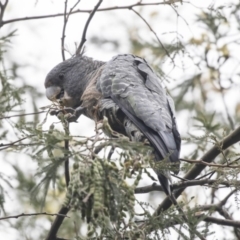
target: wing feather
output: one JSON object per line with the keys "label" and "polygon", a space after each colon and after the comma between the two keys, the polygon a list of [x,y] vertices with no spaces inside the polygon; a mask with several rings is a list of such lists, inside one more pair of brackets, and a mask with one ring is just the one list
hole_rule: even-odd
{"label": "wing feather", "polygon": [[[174,105],[170,98],[162,87],[160,80],[158,77],[149,66],[144,59],[130,55],[119,55],[107,63],[97,84],[98,89],[100,90],[104,97],[112,99],[124,113],[138,128],[148,139],[157,153],[157,160],[161,160],[170,154],[169,161],[174,162],[178,162],[181,142],[177,128],[175,118]],[[164,188],[166,193],[170,193],[169,185],[166,177],[160,174],[159,179]]]}

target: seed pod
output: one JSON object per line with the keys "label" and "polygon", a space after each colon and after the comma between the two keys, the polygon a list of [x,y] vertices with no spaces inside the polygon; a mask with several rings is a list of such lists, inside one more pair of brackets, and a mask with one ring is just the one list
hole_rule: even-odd
{"label": "seed pod", "polygon": [[89,224],[88,226],[88,230],[87,235],[88,237],[92,237],[94,235],[95,229],[92,224]]}

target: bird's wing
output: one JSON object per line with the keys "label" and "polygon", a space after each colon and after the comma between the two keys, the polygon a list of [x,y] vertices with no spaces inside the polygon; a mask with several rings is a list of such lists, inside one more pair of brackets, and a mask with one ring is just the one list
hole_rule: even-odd
{"label": "bird's wing", "polygon": [[99,89],[105,98],[111,98],[148,139],[151,143],[158,155],[160,161],[169,155],[168,159],[172,162],[179,162],[180,142],[180,136],[177,129],[174,112],[174,106],[170,98],[162,87],[160,80],[144,59],[131,55],[119,55],[107,63],[97,84]]}

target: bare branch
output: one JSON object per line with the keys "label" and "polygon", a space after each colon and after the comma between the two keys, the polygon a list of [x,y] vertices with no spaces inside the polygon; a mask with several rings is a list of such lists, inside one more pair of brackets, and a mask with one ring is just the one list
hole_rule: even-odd
{"label": "bare branch", "polygon": [[[213,223],[224,226],[229,226],[233,227],[240,228],[240,221],[231,220],[225,219],[221,219],[213,217],[210,217],[208,216],[204,218],[203,221],[211,223]],[[201,218],[205,215],[203,214],[202,214],[197,217]]]}
{"label": "bare branch", "polygon": [[68,0],[66,0],[64,6],[64,21],[62,33],[61,42],[61,48],[62,58],[64,62],[65,60],[65,46],[64,48],[65,34],[66,28],[69,17],[73,11],[75,7],[79,4],[80,0],[78,0],[70,10],[67,14],[67,8]]}
{"label": "bare branch", "polygon": [[224,63],[226,63],[227,57],[223,62],[218,68],[212,67],[218,74],[217,80],[218,79],[219,88],[222,99],[223,104],[227,117],[227,119],[232,130],[234,130],[235,129],[234,124],[234,122],[231,116],[230,115],[225,99],[224,92],[225,89],[224,88],[222,85],[221,80],[221,75],[220,70],[219,70],[221,66],[223,66]]}
{"label": "bare branch", "polygon": [[230,168],[240,168],[240,166],[236,165],[238,166],[234,165],[236,166],[228,164],[217,164],[205,162],[201,160],[196,160],[184,159],[180,159],[180,160],[185,162],[198,164],[202,165],[200,164],[207,166],[215,167]]}
{"label": "bare branch", "polygon": [[76,51],[76,55],[79,55],[80,54],[84,44],[86,41],[86,35],[88,27],[92,18],[97,10],[101,4],[103,0],[99,0],[97,4],[94,8],[90,14],[88,19],[85,25],[82,35],[81,41],[79,45],[79,46]]}
{"label": "bare branch", "polygon": [[[77,1],[70,10],[70,11],[67,15],[67,8],[68,0],[66,0],[64,6],[64,23],[62,33],[61,44],[61,48],[62,58],[64,62],[65,60],[65,47],[64,49],[65,34],[67,23],[70,15],[75,7],[79,4],[80,0]],[[69,140],[67,139],[65,140],[64,141],[64,150],[65,148],[64,159],[65,157],[64,166],[65,178],[66,186],[70,185],[69,184],[70,179],[69,166]],[[63,122],[65,133],[65,135],[69,136],[69,125],[66,121],[64,124]]]}
{"label": "bare branch", "polygon": [[148,27],[150,31],[154,34],[158,42],[165,51],[167,55],[171,60],[173,63],[174,65],[174,61],[171,57],[168,51],[163,44],[156,33],[151,26],[146,20],[146,19],[142,17],[139,13],[132,8],[129,9],[131,10],[141,18],[145,23]]}
{"label": "bare branch", "polygon": [[0,143],[0,147],[2,147],[14,145],[14,144],[24,140],[28,138],[29,137],[25,137],[20,139],[19,139],[13,142],[4,144],[2,143]]}
{"label": "bare branch", "polygon": [[54,221],[48,234],[48,235],[45,240],[53,240],[57,239],[56,236],[59,229],[65,217],[64,217],[68,212],[70,209],[66,207],[63,206],[58,213],[58,214]]}
{"label": "bare branch", "polygon": [[[104,8],[97,9],[97,12],[111,11],[118,10],[124,10],[129,9],[133,7],[142,6],[148,6],[167,5],[171,5],[178,2],[181,2],[181,0],[174,0],[176,1],[171,0],[170,1],[158,2],[147,3],[143,3],[140,1],[139,1],[136,3],[128,5],[122,6],[116,6],[112,7]],[[2,22],[0,26],[0,27],[6,24],[13,23],[11,22],[25,21],[32,20],[49,18],[58,17],[64,16],[64,13],[59,13],[57,14],[53,14],[37,16],[24,17],[7,20]],[[81,13],[90,13],[92,12],[92,8],[91,10],[82,10],[78,9],[78,10],[72,12],[70,15],[72,14]],[[66,13],[69,14],[69,13],[70,12]]]}
{"label": "bare branch", "polygon": [[35,136],[36,135],[30,135],[25,137],[24,137],[13,142],[4,144],[2,143],[0,143],[0,151],[15,145],[15,144],[20,142],[28,138]]}
{"label": "bare branch", "polygon": [[[233,220],[229,213],[223,208],[227,201],[233,193],[237,191],[237,189],[235,189],[229,193],[224,199],[217,204],[213,204],[207,205],[197,206],[196,208],[192,209],[191,208],[191,212],[195,212],[194,217],[202,221],[204,221],[208,223],[212,223],[225,226],[229,226],[234,227],[234,228],[236,232],[240,225],[240,221],[237,221]],[[208,216],[203,213],[199,213],[199,211],[210,211],[208,210],[220,212],[218,213],[227,219],[221,219],[213,217]],[[173,227],[175,225],[180,225],[179,221],[175,220],[176,219],[182,218],[182,216],[175,216],[173,220],[171,218],[170,221],[165,223],[165,228]],[[152,227],[152,223],[148,224],[148,221],[139,221],[143,223],[142,227],[143,225],[148,226],[150,231],[153,231]],[[184,215],[188,215],[185,211]],[[186,221],[186,218],[182,220]]]}
{"label": "bare branch", "polygon": [[199,206],[195,209],[202,211],[210,210],[212,211],[216,211],[225,218],[231,220],[233,220],[229,213],[222,207],[226,204],[227,201],[232,195],[233,194],[238,190],[236,189],[235,189],[229,193],[225,198],[218,203],[216,204],[212,204]]}
{"label": "bare branch", "polygon": [[19,114],[7,116],[0,117],[0,120],[5,119],[9,119],[13,117],[20,117],[30,115],[34,115],[49,112],[47,111],[41,111],[39,112],[27,113],[23,114]]}
{"label": "bare branch", "polygon": [[[240,185],[240,181],[223,181],[208,179],[203,179],[201,180],[188,180],[186,181],[173,184],[172,187],[173,190],[184,189],[188,187],[195,186],[201,186],[205,185],[209,187],[214,184],[221,185],[223,185],[227,187],[236,185]],[[152,191],[163,191],[163,190],[162,186],[158,185],[155,182],[154,184],[142,187],[139,187],[135,189],[135,194],[141,194],[148,193]]]}
{"label": "bare branch", "polygon": [[[70,179],[69,166],[69,142],[68,138],[65,140],[64,141],[64,150],[65,148],[64,156],[65,160],[64,162],[65,178],[66,186],[68,187]],[[69,124],[67,123],[66,122],[64,127],[65,133],[65,135],[68,137],[69,135]]]}
{"label": "bare branch", "polygon": [[45,212],[40,212],[42,213],[30,213],[28,214],[24,213],[17,215],[9,216],[5,217],[1,217],[0,220],[4,220],[14,218],[24,217],[31,216],[47,215],[50,216],[59,216],[64,218],[67,217],[69,218],[67,215],[58,213],[57,214],[53,214]]}
{"label": "bare branch", "polygon": [[[238,128],[225,138],[223,140],[220,144],[222,145],[222,149],[220,150],[218,145],[216,145],[203,155],[201,159],[204,162],[211,163],[221,152],[221,150],[224,150],[236,143],[240,141],[240,127],[238,127]],[[206,166],[207,165],[203,165],[195,164],[186,174],[184,177],[185,179],[192,180],[197,177]],[[163,211],[169,208],[172,204],[172,203],[169,198],[165,198],[163,202],[161,203],[156,211],[157,216],[158,215]],[[175,193],[175,197],[177,198],[183,192],[185,188],[180,188],[182,189],[178,189]]]}
{"label": "bare branch", "polygon": [[107,159],[110,160],[112,156],[113,152],[114,154],[115,147],[113,146],[111,146],[111,148],[108,154]]}
{"label": "bare branch", "polygon": [[64,62],[65,60],[65,53],[64,48],[65,36],[65,32],[68,20],[67,13],[67,6],[68,0],[66,0],[64,6],[64,21],[62,33],[61,42],[61,48],[62,58]]}
{"label": "bare branch", "polygon": [[[227,117],[227,118],[229,122],[229,124],[232,130],[233,130],[235,129],[234,124],[234,122],[231,116],[230,115],[227,105],[225,100],[223,90],[221,86],[221,92],[220,90],[221,94],[221,95],[223,103]],[[219,80],[220,82],[220,79]]]}
{"label": "bare branch", "polygon": [[0,4],[0,11],[1,9],[0,14],[0,29],[2,25],[3,27],[4,23],[3,18],[5,10],[7,6],[8,2],[8,0],[5,0],[5,1],[4,5],[1,1]]}

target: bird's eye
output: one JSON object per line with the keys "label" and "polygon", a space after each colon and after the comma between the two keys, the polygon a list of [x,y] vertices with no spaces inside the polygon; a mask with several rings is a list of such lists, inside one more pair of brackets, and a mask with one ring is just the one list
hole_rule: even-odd
{"label": "bird's eye", "polygon": [[60,79],[63,79],[64,78],[64,74],[62,73],[60,73],[59,76]]}

